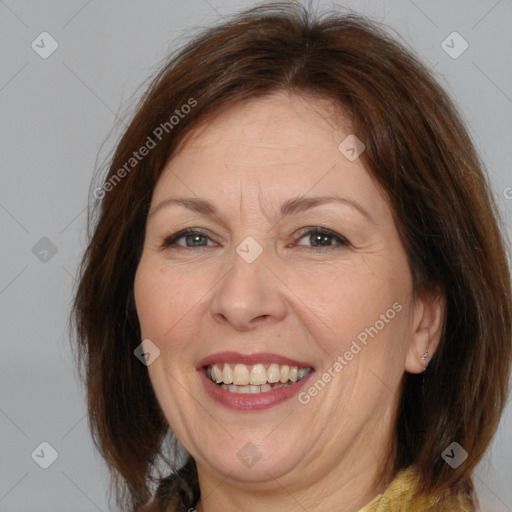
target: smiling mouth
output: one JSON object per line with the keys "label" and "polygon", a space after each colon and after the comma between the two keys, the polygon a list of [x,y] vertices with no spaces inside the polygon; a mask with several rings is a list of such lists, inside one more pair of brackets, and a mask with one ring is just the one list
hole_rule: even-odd
{"label": "smiling mouth", "polygon": [[233,393],[250,394],[263,393],[276,389],[293,385],[307,376],[313,369],[310,367],[303,367],[284,365],[273,363],[267,365],[261,364],[248,365],[242,364],[217,363],[205,366],[206,376],[214,383],[226,391]]}

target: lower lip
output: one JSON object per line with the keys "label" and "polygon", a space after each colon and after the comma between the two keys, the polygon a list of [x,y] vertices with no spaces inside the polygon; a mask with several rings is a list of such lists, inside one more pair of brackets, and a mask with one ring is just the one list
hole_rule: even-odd
{"label": "lower lip", "polygon": [[294,384],[264,392],[245,394],[229,392],[225,390],[220,386],[214,383],[207,377],[204,369],[200,369],[199,373],[207,392],[215,401],[228,408],[236,410],[265,410],[277,405],[295,396],[305,384],[314,372],[312,371],[305,377]]}

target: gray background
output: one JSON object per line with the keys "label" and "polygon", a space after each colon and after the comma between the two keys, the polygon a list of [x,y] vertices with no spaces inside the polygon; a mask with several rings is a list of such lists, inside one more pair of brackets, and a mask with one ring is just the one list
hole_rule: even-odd
{"label": "gray background", "polygon": [[[85,243],[86,209],[97,155],[117,119],[127,118],[137,87],[153,72],[176,40],[189,35],[193,27],[209,25],[254,2],[206,0],[130,2],[89,0],[55,1],[0,0],[0,68],[1,148],[0,227],[1,231],[0,300],[2,351],[0,381],[0,512],[86,511],[108,510],[106,468],[92,444],[85,414],[84,394],[76,378],[66,329],[77,264]],[[460,107],[486,164],[509,232],[512,197],[510,138],[512,131],[512,0],[438,0],[344,1],[342,4],[391,25],[434,71]],[[512,411],[509,403],[491,450],[478,468],[475,479],[484,511],[512,512]],[[30,46],[43,30],[49,32],[59,45],[54,54],[44,60]],[[470,47],[455,60],[440,45],[453,30],[459,32]],[[42,469],[30,455],[45,440],[58,452],[58,457],[48,469]],[[322,7],[333,7],[333,2],[317,2]],[[110,138],[101,151],[112,148]],[[52,256],[52,243],[58,251]]]}

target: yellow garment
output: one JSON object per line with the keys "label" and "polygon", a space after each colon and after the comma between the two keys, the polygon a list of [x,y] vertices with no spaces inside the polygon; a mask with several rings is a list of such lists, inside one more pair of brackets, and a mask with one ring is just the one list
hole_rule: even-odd
{"label": "yellow garment", "polygon": [[358,512],[474,512],[475,508],[471,498],[466,494],[448,494],[448,492],[440,494],[425,495],[421,495],[414,498],[413,495],[418,479],[418,473],[411,467],[399,472],[383,494],[378,495],[369,503]]}

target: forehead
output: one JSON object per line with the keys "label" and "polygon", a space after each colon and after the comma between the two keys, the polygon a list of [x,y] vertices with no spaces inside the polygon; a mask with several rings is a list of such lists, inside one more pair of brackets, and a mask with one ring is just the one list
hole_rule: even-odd
{"label": "forehead", "polygon": [[283,158],[284,163],[294,159],[299,160],[301,155],[320,143],[324,147],[336,150],[338,140],[342,133],[349,132],[349,120],[332,100],[310,96],[297,95],[287,92],[278,92],[262,98],[254,98],[238,103],[197,127],[191,138],[186,145],[188,156],[205,151],[224,154],[230,163],[236,164],[239,158],[250,160],[250,156],[264,156],[266,164],[274,158]]}
{"label": "forehead", "polygon": [[316,195],[350,191],[359,196],[356,200],[372,202],[379,193],[373,181],[360,160],[349,161],[339,150],[339,146],[350,134],[350,122],[338,105],[329,99],[283,93],[277,93],[267,97],[253,99],[236,104],[198,127],[184,146],[166,165],[154,191],[153,203],[160,201],[171,195],[196,195],[204,198],[221,197],[227,198],[236,193],[264,195],[304,196],[310,192]]}

